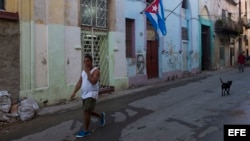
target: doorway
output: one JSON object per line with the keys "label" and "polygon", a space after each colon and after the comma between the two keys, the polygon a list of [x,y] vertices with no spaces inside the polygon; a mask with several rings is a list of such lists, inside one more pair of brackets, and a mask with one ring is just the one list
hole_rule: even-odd
{"label": "doorway", "polygon": [[148,40],[147,43],[146,62],[147,61],[146,65],[147,71],[148,79],[153,78],[159,77],[158,76],[158,69],[159,71],[158,66],[158,40]]}
{"label": "doorway", "polygon": [[186,41],[182,41],[182,45],[183,57],[183,66],[182,64],[183,68],[183,71],[188,71],[188,57],[189,59],[188,52],[188,42]]}
{"label": "doorway", "polygon": [[211,66],[211,53],[210,49],[211,51],[210,46],[211,46],[210,43],[210,27],[208,26],[202,25],[202,37],[201,41],[202,49],[201,59],[202,59],[201,65],[201,69],[204,70],[210,70]]}

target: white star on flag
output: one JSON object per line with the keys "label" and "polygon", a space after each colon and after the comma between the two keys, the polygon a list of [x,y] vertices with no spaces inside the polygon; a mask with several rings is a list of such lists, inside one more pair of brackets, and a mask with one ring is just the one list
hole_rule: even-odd
{"label": "white star on flag", "polygon": [[156,5],[155,5],[153,6],[152,7],[152,11],[155,11],[155,13],[158,9]]}

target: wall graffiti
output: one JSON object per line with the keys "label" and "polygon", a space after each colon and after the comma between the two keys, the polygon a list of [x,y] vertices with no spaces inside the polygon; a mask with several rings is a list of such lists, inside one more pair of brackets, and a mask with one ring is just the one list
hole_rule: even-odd
{"label": "wall graffiti", "polygon": [[198,64],[199,60],[199,56],[198,52],[193,52],[191,53],[190,62],[190,66],[191,68],[196,67],[193,65]]}
{"label": "wall graffiti", "polygon": [[168,58],[168,62],[167,63],[169,67],[173,70],[176,70],[181,68],[181,52],[178,51],[175,46],[172,42],[173,41],[167,42],[168,49],[163,49],[162,54],[166,55],[164,56]]}
{"label": "wall graffiti", "polygon": [[137,57],[137,74],[144,74],[145,62],[144,56],[142,54],[138,54]]}
{"label": "wall graffiti", "polygon": [[181,54],[178,53],[180,52],[173,52],[168,58],[168,64],[172,69],[177,70],[181,68]]}

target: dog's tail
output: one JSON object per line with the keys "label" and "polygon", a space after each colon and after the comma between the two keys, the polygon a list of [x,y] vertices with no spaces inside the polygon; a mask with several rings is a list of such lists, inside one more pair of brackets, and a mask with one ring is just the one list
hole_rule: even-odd
{"label": "dog's tail", "polygon": [[223,83],[222,78],[221,80],[221,76],[220,79],[221,83]]}

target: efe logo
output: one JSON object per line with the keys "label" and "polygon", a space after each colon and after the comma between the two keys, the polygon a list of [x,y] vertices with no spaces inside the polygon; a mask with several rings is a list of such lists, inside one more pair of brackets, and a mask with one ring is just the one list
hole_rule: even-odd
{"label": "efe logo", "polygon": [[228,136],[246,136],[246,129],[228,129]]}
{"label": "efe logo", "polygon": [[224,125],[224,141],[229,141],[233,140],[234,141],[250,141],[250,125]]}

